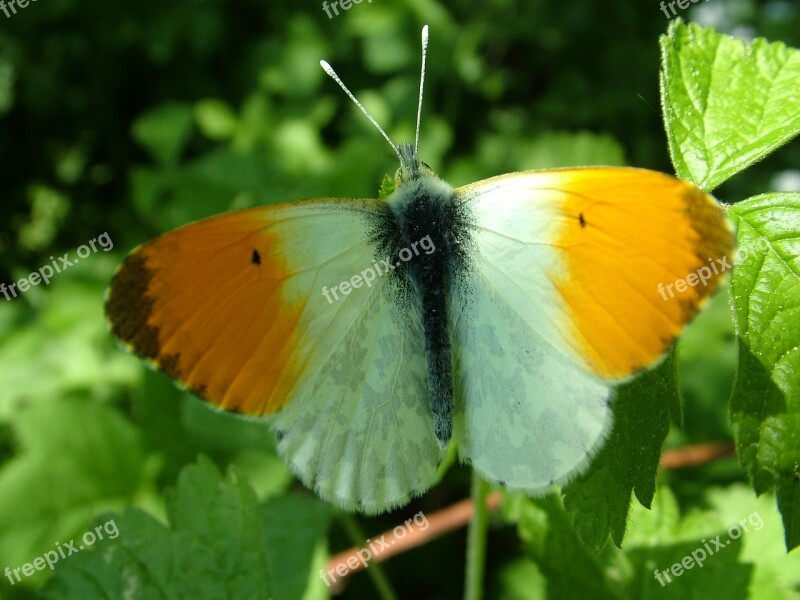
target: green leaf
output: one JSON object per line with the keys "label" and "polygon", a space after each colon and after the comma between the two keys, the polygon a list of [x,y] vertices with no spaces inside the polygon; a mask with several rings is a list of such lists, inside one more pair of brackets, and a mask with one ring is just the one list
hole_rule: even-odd
{"label": "green leaf", "polygon": [[678,176],[693,182],[703,189],[710,190],[788,141],[800,132],[800,52],[779,43],[769,43],[760,37],[747,45],[741,41],[698,26],[675,21],[660,41],[662,58],[661,97],[670,153]]}
{"label": "green leaf", "polygon": [[168,525],[163,525],[142,511],[130,510],[115,518],[119,537],[96,544],[93,548],[57,565],[56,574],[44,590],[43,597],[51,599],[136,597],[141,598],[271,598],[275,600],[288,600],[301,597],[306,586],[317,539],[324,533],[328,522],[327,509],[314,499],[284,497],[260,507],[253,491],[234,468],[224,478],[208,459],[202,458],[182,471],[175,488],[166,494]]}
{"label": "green leaf", "polygon": [[68,540],[87,528],[93,515],[100,511],[121,506],[130,501],[145,483],[145,458],[138,432],[112,408],[91,401],[63,400],[36,403],[17,410],[12,425],[20,450],[0,471],[0,564],[15,567],[53,548],[58,541]]}
{"label": "green leaf", "polygon": [[[111,253],[99,252],[70,269],[55,275],[48,286],[40,285],[31,289],[13,303],[0,300],[0,324],[5,326],[0,341],[0,419],[14,420],[15,406],[24,402],[49,403],[69,393],[92,393],[96,398],[119,385],[136,383],[139,377],[140,367],[135,358],[116,350],[105,326],[102,303],[103,293],[118,257]],[[39,309],[35,313],[27,302]]]}
{"label": "green leaf", "polygon": [[545,597],[546,589],[546,580],[533,562],[527,559],[519,559],[501,566],[497,582],[485,597],[501,600],[539,600]]}
{"label": "green leaf", "polygon": [[262,509],[263,520],[268,526],[263,529],[263,544],[267,560],[267,568],[275,584],[275,598],[289,600],[301,597],[308,583],[309,567],[315,546],[328,527],[331,515],[329,506],[310,496],[281,496],[267,501]]}
{"label": "green leaf", "polygon": [[800,472],[800,381],[796,375],[800,369],[800,236],[800,194],[781,193],[760,195],[737,204],[729,211],[738,229],[739,255],[731,286],[736,330],[739,344],[739,365],[731,403],[731,414],[741,463],[752,479],[755,490],[760,493],[777,485],[786,532],[787,549],[800,545],[800,499],[797,489]]}
{"label": "green leaf", "polygon": [[195,116],[199,127],[203,134],[214,140],[228,140],[234,136],[239,125],[239,121],[237,116],[227,103],[219,99],[209,98],[198,102],[195,106]]}
{"label": "green leaf", "polygon": [[[664,486],[656,494],[652,512],[636,506],[631,512],[631,531],[626,540],[624,564],[629,577],[625,585],[629,592],[628,597],[640,599],[695,599],[715,597],[737,600],[747,599],[754,566],[742,561],[743,543],[748,541],[745,536],[758,535],[755,531],[739,535],[736,540],[729,539],[726,528],[737,523],[739,519],[748,517],[748,513],[740,508],[736,513],[732,522],[723,520],[717,511],[694,511],[682,517],[676,500],[669,489]],[[721,546],[716,545],[712,540],[717,540]]]}
{"label": "green leaf", "polygon": [[[714,295],[681,334],[678,373],[683,404],[685,427],[679,432],[673,431],[675,438],[667,440],[671,444],[700,443],[734,438],[727,407],[721,400],[730,398],[736,371],[737,349],[730,304],[729,278]],[[733,471],[739,471],[739,466],[732,461],[725,461]]]}
{"label": "green leaf", "polygon": [[[540,585],[540,574],[546,577],[547,598],[606,598],[610,596],[635,600],[679,600],[715,597],[742,600],[788,600],[795,597],[795,589],[800,581],[800,551],[787,554],[774,543],[780,537],[781,523],[772,495],[755,496],[745,485],[736,484],[723,488],[710,488],[703,497],[700,507],[689,508],[683,515],[676,498],[668,487],[660,487],[654,496],[650,510],[638,504],[631,505],[629,530],[622,550],[609,543],[599,552],[592,552],[581,545],[556,495],[533,501],[520,496],[509,496],[503,504],[503,515],[508,522],[517,523],[526,554],[535,564],[533,586]],[[507,597],[518,599],[544,597],[543,592],[538,595],[515,592],[511,582],[505,586]]]}
{"label": "green leaf", "polygon": [[132,204],[139,213],[147,219],[154,213],[158,211],[158,202],[168,182],[168,178],[162,170],[148,167],[132,167],[130,171],[130,191],[132,199]]}
{"label": "green leaf", "polygon": [[[749,591],[749,600],[771,600],[795,598],[800,581],[800,551],[795,551],[787,554],[784,548],[777,542],[783,535],[782,518],[775,504],[775,497],[771,494],[766,494],[756,497],[752,490],[742,484],[735,484],[724,488],[710,488],[705,495],[706,503],[719,517],[719,523],[727,529],[735,524],[744,530],[741,537],[743,547],[739,560],[754,564],[754,570]],[[710,520],[704,515],[697,519],[699,525]]]}
{"label": "green leaf", "polygon": [[784,536],[787,548],[790,549],[797,547],[800,536],[800,483],[796,474],[794,479],[782,481],[778,488],[778,507],[783,518],[784,528]]}
{"label": "green leaf", "polygon": [[604,544],[609,534],[617,546],[621,545],[633,492],[644,506],[650,506],[655,489],[655,479],[663,443],[669,430],[670,420],[681,423],[680,401],[675,380],[675,353],[673,349],[660,364],[618,388],[613,402],[614,424],[609,438],[586,472],[564,489],[564,502],[567,510],[572,514],[576,530],[584,542],[598,549]]}
{"label": "green leaf", "polygon": [[[616,562],[606,567],[622,574],[630,597],[635,599],[738,598],[752,600],[788,600],[796,595],[795,589],[800,579],[800,552],[787,553],[774,542],[781,536],[781,519],[775,507],[774,498],[769,494],[758,497],[744,485],[736,484],[723,488],[710,488],[704,496],[701,508],[691,508],[682,516],[677,500],[669,488],[659,487],[650,511],[638,506],[632,506],[629,530],[622,560],[615,556]],[[687,562],[691,566],[676,577],[670,570],[673,565],[680,565],[694,554],[703,563]],[[720,546],[712,542],[719,535]],[[658,570],[662,584],[654,573]]]}
{"label": "green leaf", "polygon": [[183,104],[165,103],[138,118],[132,128],[133,138],[149,151],[153,158],[159,162],[167,164],[176,162],[190,135],[194,118],[192,108]]}
{"label": "green leaf", "polygon": [[[204,154],[198,159],[184,165],[175,174],[169,189],[171,195],[169,204],[162,209],[158,216],[160,226],[166,228],[179,226],[193,220],[236,208],[241,208],[254,204],[257,197],[262,202],[266,197],[271,185],[276,185],[271,178],[270,166],[255,155],[240,153],[221,148]],[[240,203],[236,205],[237,197]]]}
{"label": "green leaf", "polygon": [[546,579],[547,599],[552,600],[582,598],[590,598],[598,600],[620,598],[605,577],[597,557],[582,544],[570,522],[558,496],[551,495],[544,498],[533,500],[519,496],[509,497],[510,504],[504,508],[518,524],[518,532],[527,556],[533,560]]}

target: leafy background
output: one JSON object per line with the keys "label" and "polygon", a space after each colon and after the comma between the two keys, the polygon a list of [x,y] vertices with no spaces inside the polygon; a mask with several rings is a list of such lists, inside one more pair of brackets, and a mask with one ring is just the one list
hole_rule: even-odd
{"label": "leafy background", "polygon": [[[12,302],[0,300],[0,569],[18,566],[112,517],[121,534],[96,546],[12,587],[0,576],[2,598],[117,598],[134,581],[133,597],[225,597],[324,598],[328,592],[316,574],[330,554],[359,543],[352,530],[374,536],[422,510],[427,516],[470,494],[470,471],[454,464],[437,487],[402,510],[372,518],[344,516],[307,494],[275,456],[271,436],[262,425],[212,410],[120,350],[107,333],[102,314],[102,295],[116,265],[133,246],[186,221],[239,207],[318,196],[375,197],[382,176],[396,168],[388,146],[317,66],[325,57],[397,141],[413,136],[420,26],[430,24],[431,42],[421,145],[424,160],[454,185],[513,170],[575,164],[629,164],[673,172],[714,189],[739,227],[740,246],[767,241],[770,252],[749,252],[727,289],[716,296],[683,337],[677,357],[619,394],[615,438],[584,479],[566,489],[564,499],[507,497],[491,519],[486,554],[487,598],[669,597],[798,598],[800,556],[785,551],[800,539],[797,344],[798,256],[800,148],[795,140],[752,167],[750,163],[797,134],[798,59],[787,50],[764,49],[749,73],[704,89],[704,76],[738,51],[711,33],[681,29],[659,42],[669,23],[655,1],[638,4],[498,1],[490,3],[367,0],[330,20],[316,2],[48,0],[0,17],[0,281],[12,282],[107,231],[115,244]],[[352,577],[342,597],[375,597],[374,573],[383,571],[398,597],[455,598],[463,592],[466,532],[462,529]],[[788,1],[710,0],[683,10],[680,16],[746,39],[759,35],[800,48],[800,7]],[[756,510],[766,523],[663,589],[652,576]],[[736,440],[741,455],[678,471],[652,471],[664,434],[667,447]],[[672,367],[679,371],[682,403],[670,392]],[[699,41],[689,57],[679,49],[681,35]],[[731,130],[742,135],[741,145],[719,147]],[[659,90],[660,51],[667,55],[665,86]],[[662,119],[661,93],[679,110]],[[684,63],[683,76],[669,70]]]}

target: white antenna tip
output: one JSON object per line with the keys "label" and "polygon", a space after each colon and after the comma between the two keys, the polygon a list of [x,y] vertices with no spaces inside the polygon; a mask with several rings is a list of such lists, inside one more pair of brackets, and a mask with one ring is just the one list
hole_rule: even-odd
{"label": "white antenna tip", "polygon": [[427,24],[423,26],[422,33],[422,38],[424,43],[428,41],[428,26]]}
{"label": "white antenna tip", "polygon": [[333,70],[332,68],[328,62],[324,60],[320,60],[320,65],[325,72],[329,75],[333,74]]}

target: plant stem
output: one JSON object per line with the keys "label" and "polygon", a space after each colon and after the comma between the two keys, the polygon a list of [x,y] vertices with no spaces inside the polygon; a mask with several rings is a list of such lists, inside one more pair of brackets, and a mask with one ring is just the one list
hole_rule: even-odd
{"label": "plant stem", "polygon": [[472,475],[471,497],[473,505],[473,514],[469,524],[468,532],[464,600],[481,600],[483,593],[486,547],[488,527],[488,517],[487,498],[489,487],[473,468]]}

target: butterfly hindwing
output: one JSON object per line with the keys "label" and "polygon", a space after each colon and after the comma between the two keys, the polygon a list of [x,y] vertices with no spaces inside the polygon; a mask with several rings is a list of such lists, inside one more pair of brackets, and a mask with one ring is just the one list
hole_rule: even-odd
{"label": "butterfly hindwing", "polygon": [[422,333],[418,311],[400,304],[392,290],[392,273],[384,272],[368,285],[352,286],[346,295],[338,287],[368,268],[376,269],[375,245],[369,231],[386,206],[380,201],[321,200],[248,209],[213,217],[172,231],[136,249],[121,265],[110,288],[106,310],[113,331],[135,351],[212,404],[250,416],[267,415],[279,437],[278,448],[297,475],[324,498],[344,507],[376,513],[404,502],[433,485],[440,456],[428,404]]}
{"label": "butterfly hindwing", "polygon": [[[577,468],[586,465],[605,438],[611,423],[609,386],[577,365],[563,358],[552,346],[553,338],[542,337],[512,306],[508,299],[509,290],[498,291],[484,272],[474,272],[466,290],[466,298],[455,298],[453,315],[457,397],[462,421],[457,427],[461,454],[489,481],[505,484],[510,490],[540,493],[572,476]],[[532,313],[536,311],[536,299],[526,299]]]}
{"label": "butterfly hindwing", "polygon": [[397,311],[395,296],[388,281],[380,281],[358,305],[344,306],[356,297],[348,298],[340,309],[351,326],[335,337],[324,335],[318,339],[329,357],[309,379],[302,393],[274,417],[280,441],[279,449],[306,484],[325,498],[343,507],[373,514],[403,504],[435,483],[441,453],[434,434],[433,419],[429,404],[422,327],[418,315],[406,315]]}

